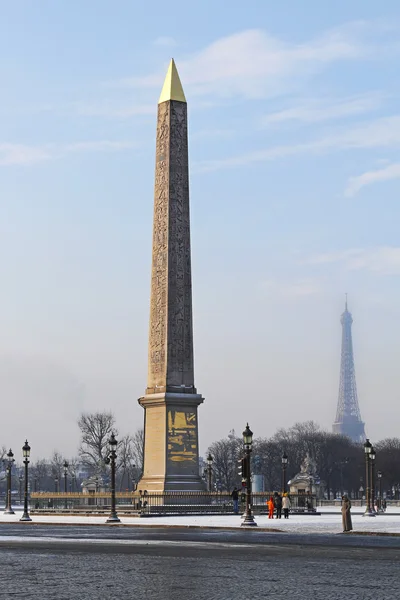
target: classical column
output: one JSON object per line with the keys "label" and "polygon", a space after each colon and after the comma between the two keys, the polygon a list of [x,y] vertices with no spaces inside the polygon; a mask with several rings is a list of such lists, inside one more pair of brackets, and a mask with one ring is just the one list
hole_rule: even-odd
{"label": "classical column", "polygon": [[138,400],[145,410],[145,440],[143,477],[137,486],[148,491],[165,490],[201,490],[205,487],[199,474],[197,406],[204,400],[197,392],[194,383],[190,232],[187,117],[187,103],[173,59],[170,64],[158,104],[152,261],[148,369],[148,381],[145,396]]}

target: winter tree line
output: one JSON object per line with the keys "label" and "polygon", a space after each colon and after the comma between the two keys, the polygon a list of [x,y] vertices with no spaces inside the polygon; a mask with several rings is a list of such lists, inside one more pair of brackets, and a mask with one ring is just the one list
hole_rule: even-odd
{"label": "winter tree line", "polygon": [[[252,472],[264,476],[264,486],[267,491],[280,490],[282,482],[282,454],[288,456],[287,481],[300,471],[300,466],[307,453],[314,458],[319,478],[325,483],[328,499],[346,492],[355,497],[362,493],[361,489],[365,487],[365,461],[363,445],[352,442],[349,438],[324,431],[313,420],[280,429],[271,437],[258,437],[253,440],[252,461]],[[57,451],[49,458],[32,459],[30,466],[30,481],[31,491],[64,491],[64,464],[68,464],[67,471],[68,491],[80,491],[82,482],[92,476],[107,482],[109,469],[106,465],[109,438],[113,430],[118,440],[117,455],[117,490],[133,490],[142,473],[144,436],[141,428],[134,433],[119,437],[114,415],[110,412],[83,413],[77,422],[80,432],[80,443],[76,457],[66,457]],[[212,478],[213,488],[219,491],[230,491],[241,483],[239,472],[239,463],[243,450],[243,439],[232,430],[226,437],[211,443],[205,455],[212,455]],[[400,497],[400,438],[387,438],[373,443],[376,451],[376,473],[382,472],[382,490],[390,496]],[[13,470],[14,486],[22,472],[22,465],[16,465]],[[7,450],[4,446],[0,451],[0,460],[5,461]],[[200,459],[201,469],[207,468],[206,458]]]}
{"label": "winter tree line", "polygon": [[[363,445],[352,442],[349,438],[322,430],[314,421],[300,422],[287,429],[281,428],[270,438],[259,437],[253,440],[252,459],[252,472],[264,475],[264,489],[270,491],[281,490],[282,480],[282,454],[286,454],[288,458],[287,473],[287,480],[293,478],[300,470],[300,466],[308,452],[314,460],[319,478],[325,483],[327,498],[333,498],[346,492],[354,497],[362,496],[362,488],[365,492],[365,457]],[[243,443],[242,438],[231,431],[227,437],[210,444],[209,451],[213,458],[212,468],[214,485],[223,490],[232,490],[233,486],[240,484],[241,480],[238,474],[238,461],[242,454]],[[382,491],[398,499],[400,488],[400,438],[388,438],[377,442],[371,440],[376,451],[376,477],[379,470],[382,474]]]}
{"label": "winter tree line", "polygon": [[[82,413],[77,423],[80,431],[80,443],[76,457],[67,457],[55,450],[50,458],[34,458],[34,449],[32,449],[29,472],[30,486],[31,491],[64,491],[65,479],[65,468],[67,472],[67,491],[81,491],[82,483],[92,477],[98,477],[99,487],[109,479],[108,472],[110,468],[105,465],[108,452],[108,444],[112,431],[117,436],[118,442],[117,453],[118,457],[117,466],[117,491],[132,490],[141,475],[143,459],[143,429],[139,429],[133,434],[119,438],[115,418],[111,412]],[[13,470],[13,487],[16,488],[16,482],[22,475],[22,464],[16,464]],[[7,459],[7,448],[2,446],[0,458],[5,466]]]}

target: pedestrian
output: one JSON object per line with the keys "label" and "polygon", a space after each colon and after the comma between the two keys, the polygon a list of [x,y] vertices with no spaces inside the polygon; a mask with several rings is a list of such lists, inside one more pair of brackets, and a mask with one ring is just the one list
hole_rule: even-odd
{"label": "pedestrian", "polygon": [[341,507],[342,516],[343,532],[348,532],[352,530],[351,506],[351,502],[347,495],[343,495],[345,496],[342,496],[342,509]]}
{"label": "pedestrian", "polygon": [[238,514],[239,512],[239,493],[236,487],[235,486],[231,494],[231,495],[233,502],[233,509],[235,514]]}
{"label": "pedestrian", "polygon": [[287,493],[284,493],[282,501],[282,506],[285,520],[289,518],[290,500]]}
{"label": "pedestrian", "polygon": [[279,519],[281,518],[282,514],[282,497],[277,493],[274,497],[274,502],[276,510],[276,518]]}
{"label": "pedestrian", "polygon": [[267,503],[268,509],[268,517],[269,519],[273,519],[274,510],[275,506],[274,505],[274,501],[273,496],[271,496]]}

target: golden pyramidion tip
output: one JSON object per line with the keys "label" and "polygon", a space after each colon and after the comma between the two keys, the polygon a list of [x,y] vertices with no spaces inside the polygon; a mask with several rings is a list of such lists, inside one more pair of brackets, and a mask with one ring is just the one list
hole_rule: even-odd
{"label": "golden pyramidion tip", "polygon": [[178,73],[175,64],[174,59],[171,59],[167,73],[158,103],[160,103],[171,100],[174,100],[186,103],[186,100]]}

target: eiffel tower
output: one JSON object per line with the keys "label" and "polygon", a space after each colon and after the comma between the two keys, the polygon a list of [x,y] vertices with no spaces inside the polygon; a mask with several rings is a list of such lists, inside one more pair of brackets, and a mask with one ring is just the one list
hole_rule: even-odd
{"label": "eiffel tower", "polygon": [[351,326],[353,322],[352,315],[348,310],[346,293],[345,310],[341,316],[342,334],[341,361],[339,393],[336,416],[336,419],[333,425],[333,433],[344,435],[348,437],[355,442],[361,442],[365,440],[365,434],[364,423],[361,418],[358,400],[355,374],[353,350]]}

